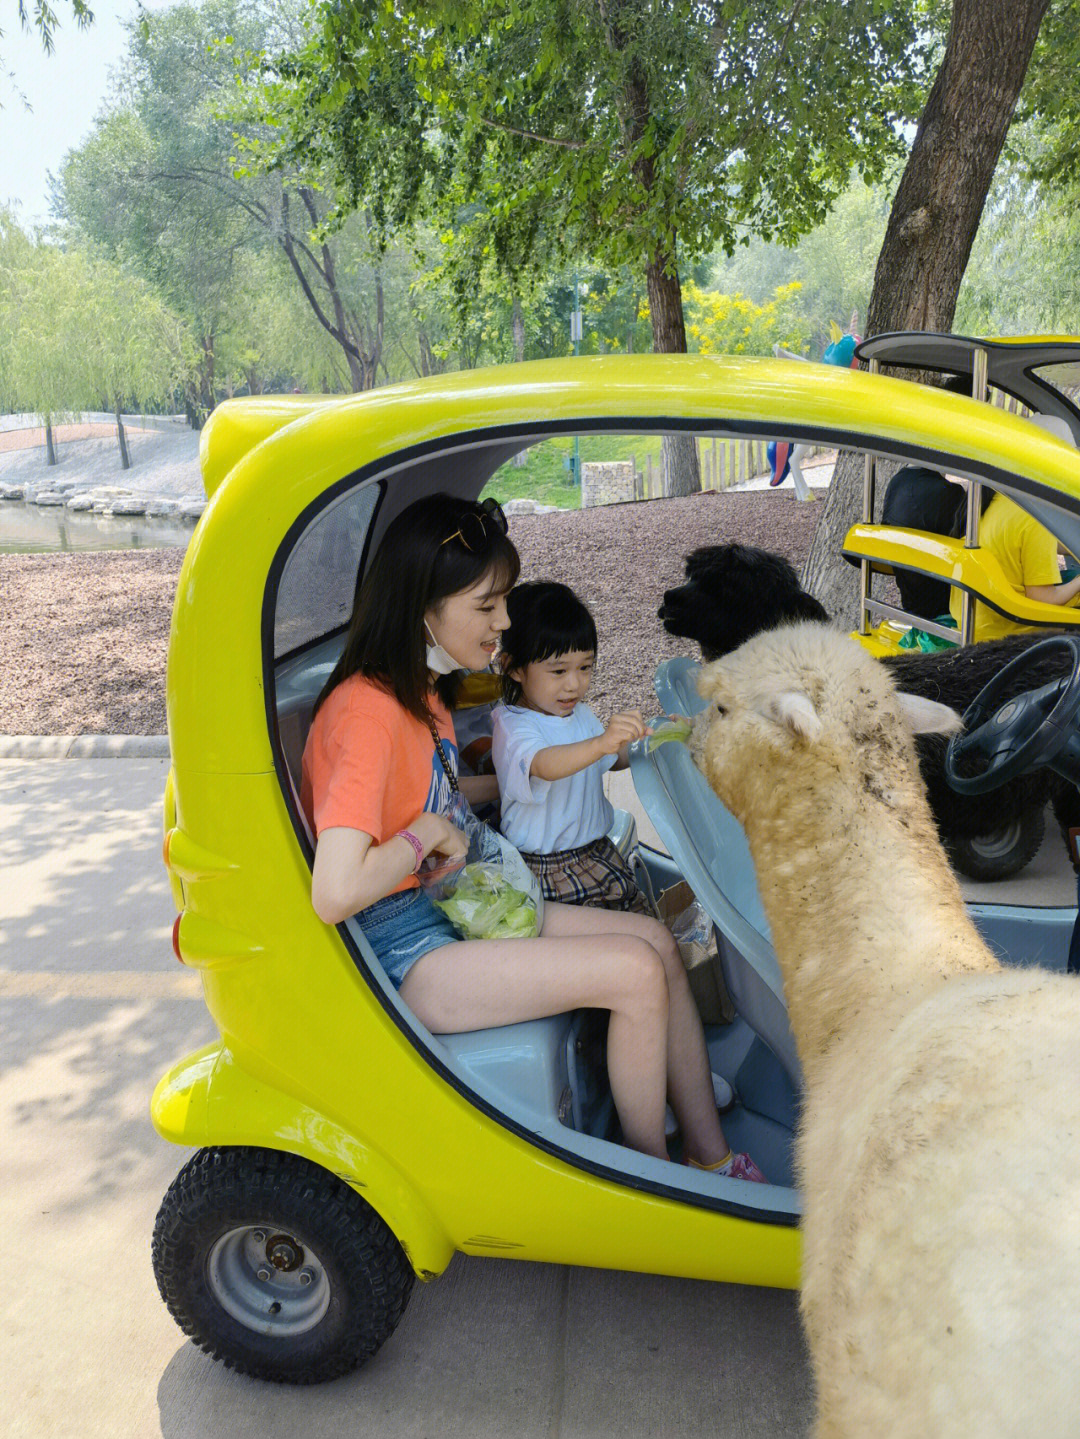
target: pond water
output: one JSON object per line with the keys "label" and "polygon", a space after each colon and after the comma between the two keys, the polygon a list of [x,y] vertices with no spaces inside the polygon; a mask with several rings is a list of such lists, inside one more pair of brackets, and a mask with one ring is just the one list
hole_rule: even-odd
{"label": "pond water", "polygon": [[70,511],[63,506],[43,507],[18,501],[2,501],[0,505],[0,553],[107,550],[188,546],[196,520],[179,517],[104,516],[88,512]]}

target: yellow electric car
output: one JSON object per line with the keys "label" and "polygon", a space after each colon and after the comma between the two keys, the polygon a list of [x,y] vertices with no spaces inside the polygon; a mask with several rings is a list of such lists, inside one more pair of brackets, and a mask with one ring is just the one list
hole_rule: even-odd
{"label": "yellow electric car", "polygon": [[[1011,494],[1080,554],[1080,454],[1018,416],[907,381],[825,366],[721,358],[645,356],[552,361],[456,374],[350,397],[235,400],[218,407],[203,433],[202,466],[209,503],[190,544],[176,595],[167,672],[171,766],[165,798],[165,859],[178,912],[173,943],[180,961],[198,970],[220,1040],[178,1061],[156,1086],[152,1118],[162,1137],[196,1150],[162,1201],[152,1253],[161,1294],[180,1325],[205,1351],[244,1372],[276,1381],[312,1382],[346,1372],[375,1351],[399,1321],[415,1279],[434,1280],[456,1252],[626,1269],[757,1285],[799,1284],[799,1202],[790,1157],[801,1082],[777,968],[744,837],[677,743],[634,753],[633,781],[669,852],[633,846],[633,859],[657,891],[686,878],[717,928],[718,964],[735,1016],[705,1026],[713,1068],[734,1091],[724,1126],[735,1148],[751,1150],[773,1183],[720,1180],[622,1147],[605,1075],[601,1018],[588,1011],[451,1037],[430,1034],[402,1004],[353,921],[324,925],[310,906],[312,843],[298,804],[299,764],[313,703],[340,650],[358,582],[390,520],[418,496],[438,490],[473,498],[516,452],[549,436],[608,432],[796,439],[942,467]],[[977,921],[1011,961],[1064,967],[1076,909],[982,906]],[[669,661],[657,680],[694,703],[692,662]]]}
{"label": "yellow electric car", "polygon": [[[929,524],[875,523],[875,461],[867,456],[863,522],[852,527],[843,543],[845,556],[860,566],[862,580],[860,636],[872,653],[895,653],[912,621],[924,632],[955,641],[957,634],[943,629],[928,616],[916,615],[872,596],[870,575],[900,573],[959,589],[963,597],[960,642],[971,643],[976,598],[1003,616],[1031,629],[1080,626],[1080,610],[1036,602],[1009,585],[995,556],[979,546],[979,493],[970,489],[963,535],[937,533]],[[915,374],[947,374],[978,401],[994,396],[1029,412],[1033,422],[1067,445],[1080,447],[1080,337],[1012,337],[989,339],[925,332],[894,332],[875,336],[857,344],[854,354],[876,374],[883,365]]]}

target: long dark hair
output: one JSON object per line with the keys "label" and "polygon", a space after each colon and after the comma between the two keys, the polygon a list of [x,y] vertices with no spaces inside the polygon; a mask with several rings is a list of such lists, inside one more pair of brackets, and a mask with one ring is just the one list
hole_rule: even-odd
{"label": "long dark hair", "polygon": [[[496,521],[478,505],[440,492],[411,504],[390,523],[361,583],[342,655],[316,700],[315,713],[338,683],[358,672],[393,694],[405,710],[425,724],[431,719],[427,699],[430,685],[426,662],[425,613],[444,599],[476,585],[490,573],[494,590],[509,590],[516,582],[521,566],[516,549]],[[434,687],[445,704],[451,704],[459,675],[441,676]],[[471,548],[459,537],[451,539],[467,514],[483,518],[483,525],[469,528]],[[483,543],[474,542],[478,531],[482,531]]]}
{"label": "long dark hair", "polygon": [[587,607],[569,587],[561,583],[536,581],[516,586],[507,597],[507,607],[510,624],[500,638],[500,651],[504,668],[503,693],[507,703],[517,704],[521,695],[521,685],[509,677],[508,671],[575,651],[596,652],[598,645],[597,632],[594,620]]}

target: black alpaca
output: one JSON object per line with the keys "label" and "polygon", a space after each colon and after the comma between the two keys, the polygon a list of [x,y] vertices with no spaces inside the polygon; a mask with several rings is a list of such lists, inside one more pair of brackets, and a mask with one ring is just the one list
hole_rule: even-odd
{"label": "black alpaca", "polygon": [[[669,633],[696,641],[706,662],[723,656],[758,632],[803,619],[830,620],[825,608],[802,588],[791,564],[781,555],[737,544],[696,549],[685,561],[686,583],[666,591],[658,615]],[[1069,828],[1080,827],[1080,792],[1050,770],[1040,769],[1012,781],[985,796],[960,796],[946,784],[943,769],[945,742],[940,736],[920,736],[916,743],[929,802],[944,844],[955,851],[954,843],[1000,831],[1004,820],[1041,810],[1049,799],[1066,841]],[[1060,631],[1022,634],[929,655],[914,653],[883,658],[901,690],[945,703],[963,714],[980,691],[1007,662],[1039,640]],[[1064,676],[1068,671],[1067,659],[1054,653],[1020,678],[1017,693]]]}

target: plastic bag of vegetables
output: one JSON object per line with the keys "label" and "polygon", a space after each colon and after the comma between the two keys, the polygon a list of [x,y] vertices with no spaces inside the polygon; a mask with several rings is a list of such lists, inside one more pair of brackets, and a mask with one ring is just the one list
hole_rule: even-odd
{"label": "plastic bag of vegetables", "polygon": [[543,899],[539,884],[515,847],[496,831],[475,816],[462,796],[455,794],[445,814],[449,821],[469,837],[469,850],[464,859],[425,861],[418,878],[436,906],[443,911],[463,938],[525,938],[538,936],[543,922]]}
{"label": "plastic bag of vegetables", "polygon": [[530,938],[539,935],[538,909],[534,896],[510,883],[502,867],[482,862],[462,866],[454,884],[444,898],[434,901],[435,905],[446,914],[464,938]]}

